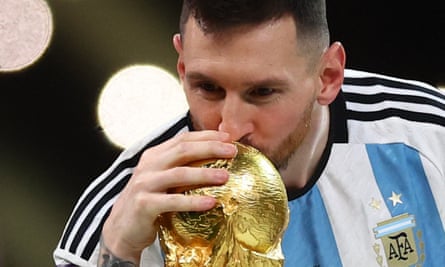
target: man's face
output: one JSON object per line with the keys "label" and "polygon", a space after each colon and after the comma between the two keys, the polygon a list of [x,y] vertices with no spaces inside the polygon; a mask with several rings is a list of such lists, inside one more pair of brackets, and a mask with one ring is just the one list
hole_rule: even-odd
{"label": "man's face", "polygon": [[229,133],[233,140],[256,147],[272,160],[278,168],[286,166],[287,161],[305,137],[310,125],[312,109],[320,86],[316,71],[308,70],[308,58],[299,51],[294,21],[289,15],[281,19],[254,26],[237,28],[217,35],[211,34],[204,34],[193,18],[189,19],[181,45],[174,44],[179,53],[178,70],[190,108],[195,130],[219,130]]}

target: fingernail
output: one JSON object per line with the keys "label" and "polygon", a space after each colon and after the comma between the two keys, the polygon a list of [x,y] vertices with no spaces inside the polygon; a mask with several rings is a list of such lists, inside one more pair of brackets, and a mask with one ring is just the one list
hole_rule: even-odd
{"label": "fingernail", "polygon": [[212,197],[206,197],[201,200],[203,205],[205,206],[205,208],[209,209],[214,207],[216,203],[216,199]]}
{"label": "fingernail", "polygon": [[217,170],[215,174],[215,178],[216,182],[220,183],[224,183],[228,180],[228,176],[229,176],[227,172],[228,171],[221,170]]}
{"label": "fingernail", "polygon": [[235,145],[233,144],[225,144],[224,143],[222,152],[226,155],[232,155],[236,154],[236,150],[237,150]]}

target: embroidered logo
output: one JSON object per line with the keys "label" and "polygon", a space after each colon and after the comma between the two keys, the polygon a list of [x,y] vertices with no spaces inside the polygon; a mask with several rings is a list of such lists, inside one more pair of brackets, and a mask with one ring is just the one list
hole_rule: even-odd
{"label": "embroidered logo", "polygon": [[[389,267],[396,267],[409,266],[418,263],[419,259],[417,250],[415,237],[413,233],[413,229],[416,225],[415,219],[414,215],[403,214],[391,219],[378,223],[374,229],[375,237],[382,240],[384,253]],[[382,260],[380,255],[378,255],[379,263],[382,267]],[[373,251],[377,251],[375,247]]]}

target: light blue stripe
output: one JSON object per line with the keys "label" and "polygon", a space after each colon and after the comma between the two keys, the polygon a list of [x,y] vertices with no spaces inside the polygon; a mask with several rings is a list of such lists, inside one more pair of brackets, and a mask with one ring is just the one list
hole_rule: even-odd
{"label": "light blue stripe", "polygon": [[[416,239],[418,256],[424,252],[425,260],[422,265],[425,266],[445,266],[445,232],[442,226],[441,220],[421,161],[417,151],[403,144],[392,144],[380,145],[376,144],[366,146],[374,174],[379,187],[388,209],[393,217],[406,213],[415,216],[416,226],[412,229]],[[397,204],[393,207],[393,202],[388,199],[392,196],[392,192],[401,195],[402,204]],[[424,251],[419,247],[420,242],[424,243]],[[422,234],[419,239],[419,233]]]}
{"label": "light blue stripe", "polygon": [[302,266],[306,267],[321,266],[334,266],[332,267],[342,266],[332,229],[323,201],[317,186],[314,186],[308,193],[301,197],[289,202],[290,216],[289,226],[283,238],[282,246],[285,257],[285,267],[293,267]]}
{"label": "light blue stripe", "polygon": [[407,228],[411,228],[415,226],[414,217],[415,216],[409,216],[409,217],[399,220],[398,221],[386,224],[384,226],[380,226],[373,229],[376,233],[377,231],[376,238],[379,238],[385,235],[400,231]]}

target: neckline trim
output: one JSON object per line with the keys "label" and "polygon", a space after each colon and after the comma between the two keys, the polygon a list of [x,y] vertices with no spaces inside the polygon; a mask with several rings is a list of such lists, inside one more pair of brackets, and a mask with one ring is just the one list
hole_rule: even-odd
{"label": "neckline trim", "polygon": [[329,112],[330,116],[329,123],[329,131],[327,144],[323,152],[320,160],[313,174],[307,184],[302,188],[297,189],[295,188],[287,188],[288,201],[292,201],[304,195],[311,190],[320,177],[325,168],[331,153],[332,147],[334,143],[347,143],[348,139],[348,135],[346,119],[346,106],[344,97],[341,89],[336,98],[329,106]]}

